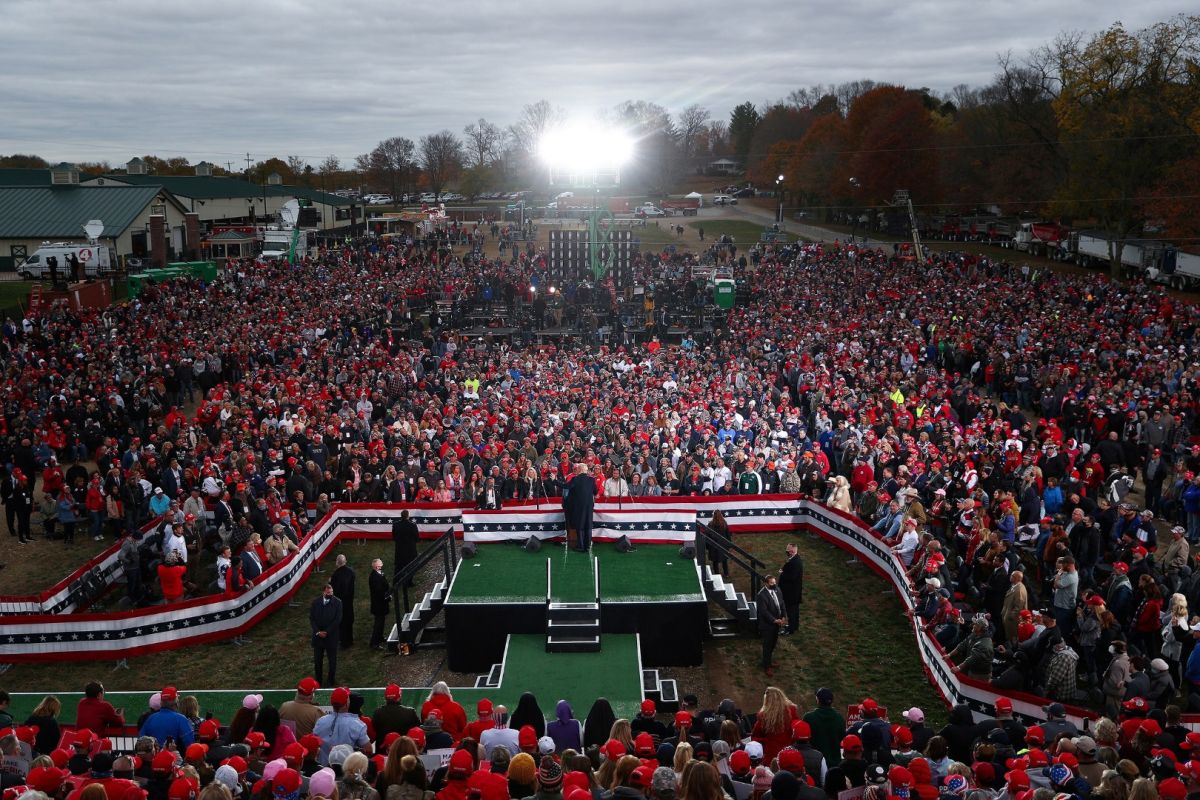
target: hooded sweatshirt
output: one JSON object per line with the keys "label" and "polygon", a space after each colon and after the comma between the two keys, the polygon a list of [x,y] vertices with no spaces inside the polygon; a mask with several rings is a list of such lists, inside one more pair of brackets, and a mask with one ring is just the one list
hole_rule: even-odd
{"label": "hooded sweatshirt", "polygon": [[573,716],[573,711],[568,701],[560,700],[556,707],[556,719],[546,725],[546,734],[555,741],[556,751],[560,753],[567,749],[581,750],[581,725]]}

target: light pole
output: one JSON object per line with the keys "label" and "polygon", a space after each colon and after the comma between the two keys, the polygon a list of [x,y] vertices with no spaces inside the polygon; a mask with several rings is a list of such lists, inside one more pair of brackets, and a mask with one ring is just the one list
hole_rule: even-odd
{"label": "light pole", "polygon": [[[854,213],[853,205],[851,206],[852,226],[851,238],[850,243],[853,244],[855,240],[856,230],[858,222],[858,215]],[[860,184],[857,178],[851,177],[849,181],[852,193],[856,192],[860,187]]]}
{"label": "light pole", "polygon": [[779,200],[777,214],[777,224],[781,225],[783,221],[783,192],[782,185],[785,179],[784,174],[779,174],[775,182]]}

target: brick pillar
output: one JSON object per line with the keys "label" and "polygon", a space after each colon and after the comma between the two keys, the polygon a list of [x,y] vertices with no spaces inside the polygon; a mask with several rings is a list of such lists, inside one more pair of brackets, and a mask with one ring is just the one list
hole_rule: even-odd
{"label": "brick pillar", "polygon": [[151,215],[149,220],[150,228],[150,251],[152,264],[156,268],[161,268],[166,265],[167,249],[165,219],[164,215]]}
{"label": "brick pillar", "polygon": [[201,245],[200,226],[198,213],[193,212],[185,214],[185,246],[188,260],[198,260],[201,255]]}

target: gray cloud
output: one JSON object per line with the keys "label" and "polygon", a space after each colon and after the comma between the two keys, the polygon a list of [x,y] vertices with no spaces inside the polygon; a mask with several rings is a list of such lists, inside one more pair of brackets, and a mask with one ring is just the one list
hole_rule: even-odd
{"label": "gray cloud", "polygon": [[849,0],[830,12],[803,0],[696,0],[692,2],[547,0],[416,3],[215,0],[0,0],[0,102],[5,120],[0,129],[0,152],[35,152],[54,159],[123,161],[137,154],[177,155],[220,162],[298,153],[313,162],[332,152],[347,161],[393,134],[415,137],[444,128],[457,132],[480,115],[504,126],[516,120],[523,105],[544,98],[581,115],[631,98],[656,102],[674,111],[698,102],[722,118],[740,101],[774,101],[798,86],[866,78],[945,91],[957,84],[981,85],[992,79],[998,52],[1024,53],[1065,30],[1096,31],[1118,19],[1135,29],[1186,10],[1175,0],[1146,0],[1135,6],[1113,0],[1066,0],[1050,4],[1025,0],[986,4],[959,0]]}

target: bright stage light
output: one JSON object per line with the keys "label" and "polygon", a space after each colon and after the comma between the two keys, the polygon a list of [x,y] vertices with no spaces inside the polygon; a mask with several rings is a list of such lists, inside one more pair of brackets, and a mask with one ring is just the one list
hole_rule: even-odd
{"label": "bright stage light", "polygon": [[539,152],[542,158],[552,170],[578,175],[619,170],[633,156],[634,140],[625,131],[595,123],[587,123],[580,121],[547,131],[539,142]]}

